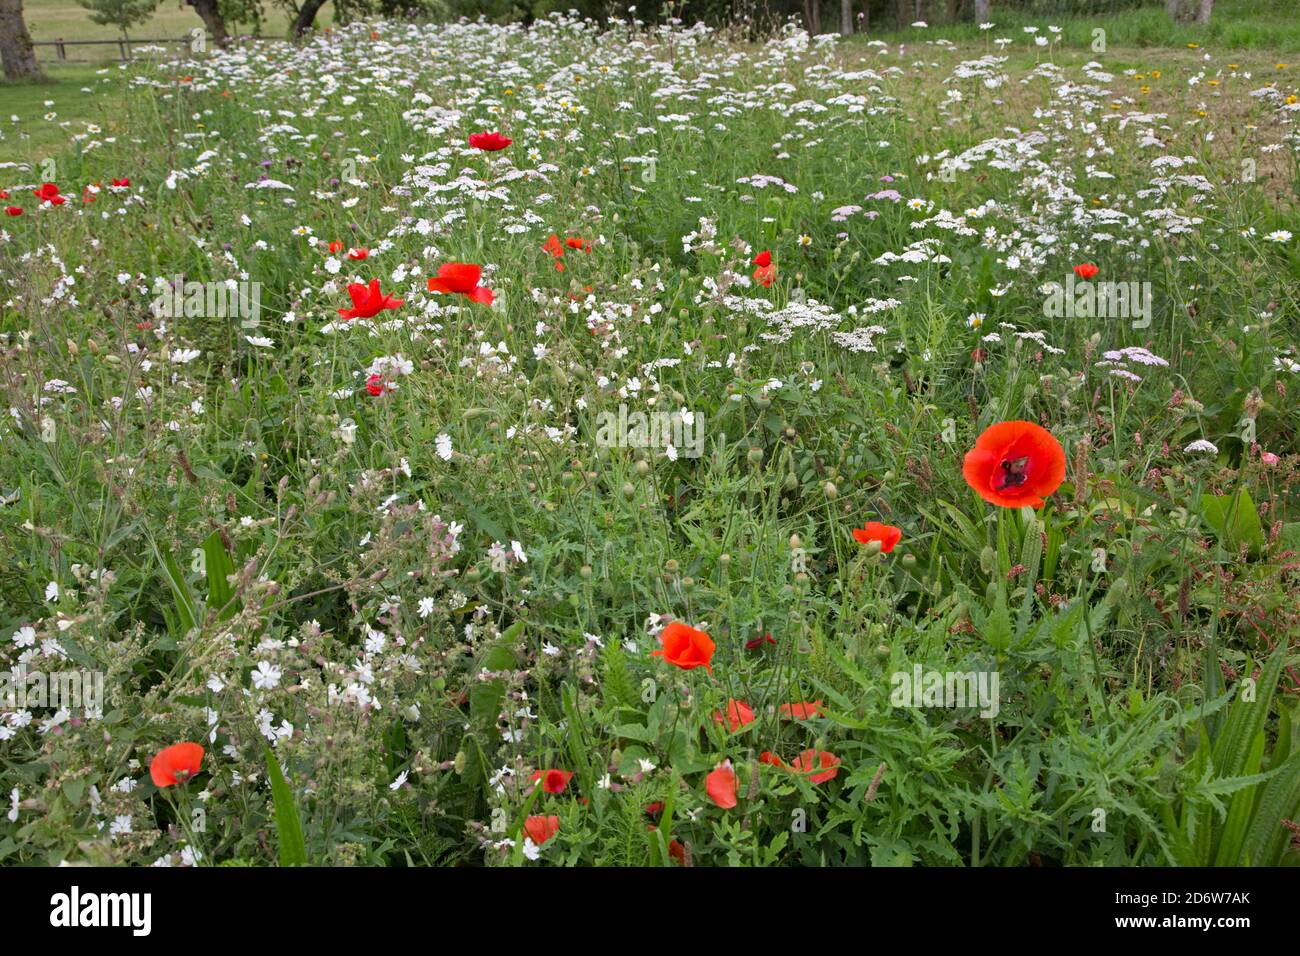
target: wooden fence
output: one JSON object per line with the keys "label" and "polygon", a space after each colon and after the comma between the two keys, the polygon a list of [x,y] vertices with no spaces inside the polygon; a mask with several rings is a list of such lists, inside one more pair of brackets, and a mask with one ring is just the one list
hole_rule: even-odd
{"label": "wooden fence", "polygon": [[[163,46],[182,46],[191,44],[194,38],[191,34],[178,38],[127,38],[108,40],[66,40],[61,38],[51,41],[37,41],[32,44],[34,48],[49,47],[55,48],[55,62],[82,63],[99,62],[106,58],[101,57],[97,60],[68,57],[68,47],[83,47],[108,46],[117,48],[117,59],[121,61],[131,60],[133,54],[132,47]],[[258,36],[232,37],[232,41],[247,39],[262,39]],[[208,37],[204,39],[208,46],[212,45],[212,38]]]}

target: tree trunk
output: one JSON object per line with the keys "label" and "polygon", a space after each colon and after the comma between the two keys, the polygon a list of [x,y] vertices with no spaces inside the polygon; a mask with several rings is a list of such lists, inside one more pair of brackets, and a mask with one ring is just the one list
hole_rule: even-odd
{"label": "tree trunk", "polygon": [[0,59],[3,65],[6,80],[35,79],[44,79],[44,74],[36,58],[32,42],[23,17],[22,0],[0,0]]}
{"label": "tree trunk", "polygon": [[812,35],[819,35],[821,31],[820,16],[820,0],[804,0],[804,12],[807,31]]}
{"label": "tree trunk", "polygon": [[989,22],[990,8],[990,0],[974,0],[974,17],[977,24]]}
{"label": "tree trunk", "polygon": [[846,36],[850,36],[854,33],[853,14],[853,0],[841,0],[841,13],[840,34]]}
{"label": "tree trunk", "polygon": [[186,0],[187,4],[192,6],[211,35],[214,43],[219,47],[223,47],[229,44],[230,37],[218,6],[218,0]]}
{"label": "tree trunk", "polygon": [[1167,14],[1177,22],[1185,22],[1192,19],[1192,13],[1190,7],[1191,0],[1166,0],[1165,6]]}
{"label": "tree trunk", "polygon": [[311,27],[318,12],[327,0],[304,0],[303,4],[299,11],[292,28],[292,37],[298,38],[304,35]]}
{"label": "tree trunk", "polygon": [[1209,25],[1214,4],[1214,0],[1200,0],[1197,16],[1197,22],[1202,25]]}

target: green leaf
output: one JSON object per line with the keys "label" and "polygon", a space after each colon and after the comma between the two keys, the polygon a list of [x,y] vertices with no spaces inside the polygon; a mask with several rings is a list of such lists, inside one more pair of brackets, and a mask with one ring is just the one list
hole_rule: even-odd
{"label": "green leaf", "polygon": [[263,745],[272,792],[278,841],[280,866],[307,866],[306,848],[299,814],[291,791],[274,754],[268,745]]}
{"label": "green leaf", "polygon": [[232,601],[234,592],[227,579],[235,570],[233,561],[227,552],[218,532],[214,532],[203,542],[204,565],[208,589],[207,608],[214,613],[220,612],[218,620],[225,621],[233,617],[238,609]]}
{"label": "green leaf", "polygon": [[154,551],[174,596],[181,627],[186,633],[196,628],[199,617],[198,605],[178,563],[170,553],[162,555],[154,543]]}
{"label": "green leaf", "polygon": [[1259,515],[1248,491],[1243,488],[1234,494],[1218,496],[1203,494],[1201,500],[1203,516],[1225,548],[1235,552],[1244,544],[1257,554],[1265,545],[1265,535]]}

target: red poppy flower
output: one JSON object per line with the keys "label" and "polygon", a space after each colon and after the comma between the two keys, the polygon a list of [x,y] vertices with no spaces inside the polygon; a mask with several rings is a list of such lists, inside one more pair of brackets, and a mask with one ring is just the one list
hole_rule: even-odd
{"label": "red poppy flower", "polygon": [[863,528],[853,530],[853,536],[859,543],[866,544],[872,541],[880,542],[880,550],[884,553],[890,553],[901,539],[902,533],[900,529],[894,526],[874,521],[866,523]]}
{"label": "red poppy flower", "polygon": [[54,205],[62,205],[66,200],[59,192],[59,187],[53,183],[44,183],[39,189],[33,190],[33,195],[37,197],[40,202],[49,202]]}
{"label": "red poppy flower", "polygon": [[775,267],[770,264],[765,266],[758,266],[754,271],[753,275],[754,279],[766,288],[770,288],[775,276]]}
{"label": "red poppy flower", "polygon": [[755,716],[751,707],[743,701],[729,699],[726,716],[720,711],[714,712],[714,722],[727,724],[730,732],[734,733],[754,722]]}
{"label": "red poppy flower", "polygon": [[485,151],[499,151],[511,145],[512,140],[503,136],[498,132],[480,132],[469,135],[468,141],[470,146]]}
{"label": "red poppy flower", "polygon": [[765,764],[784,769],[788,769],[782,759],[774,753],[770,751],[762,751],[759,756],[759,762]]}
{"label": "red poppy flower", "polygon": [[530,779],[534,782],[541,780],[543,792],[551,794],[558,794],[564,791],[574,773],[556,769],[540,770],[535,771]]}
{"label": "red poppy flower", "polygon": [[328,251],[332,254],[338,253],[344,249],[344,244],[342,241],[337,240],[329,242],[328,246]]}
{"label": "red poppy flower", "polygon": [[526,818],[523,828],[527,837],[539,846],[543,845],[558,833],[560,822],[558,815],[532,815]]}
{"label": "red poppy flower", "polygon": [[0,200],[6,199],[10,198],[10,193],[6,190],[0,189]]}
{"label": "red poppy flower", "polygon": [[769,644],[776,645],[777,642],[773,639],[769,632],[758,637],[752,639],[746,642],[745,646],[747,650],[753,650],[759,648],[764,644]]}
{"label": "red poppy flower", "polygon": [[703,666],[711,675],[711,658],[715,649],[715,644],[706,632],[690,627],[675,620],[665,628],[661,636],[662,648],[651,652],[651,656],[660,656],[673,665],[688,670]]}
{"label": "red poppy flower", "polygon": [[591,243],[579,237],[567,237],[564,244],[570,249],[579,250],[589,253],[591,250]]}
{"label": "red poppy flower", "polygon": [[724,810],[734,808],[737,804],[737,778],[729,760],[725,762],[709,773],[706,779],[706,791],[709,798],[713,803]]}
{"label": "red poppy flower", "polygon": [[840,759],[829,752],[811,749],[803,751],[791,764],[790,768],[798,772],[811,774],[810,781],[814,784],[824,783],[834,778],[838,773]]}
{"label": "red poppy flower", "polygon": [[652,818],[657,818],[663,810],[664,804],[661,802],[656,801],[649,804],[645,807],[645,813]]}
{"label": "red poppy flower", "polygon": [[121,187],[123,188],[130,187],[131,183],[130,179],[125,177],[120,178],[113,178],[110,183],[114,187]]}
{"label": "red poppy flower", "polygon": [[771,254],[769,250],[762,250],[754,259],[752,264],[761,268],[765,268],[771,265]]}
{"label": "red poppy flower", "polygon": [[968,484],[987,502],[1004,507],[1018,507],[1026,505],[1039,509],[1044,503],[1044,499],[1060,486],[1066,471],[1065,453],[1061,445],[1045,428],[1027,421],[1011,421],[993,424],[980,435],[974,448],[966,454],[963,466],[963,475]]}
{"label": "red poppy flower", "polygon": [[369,394],[373,396],[380,396],[391,390],[381,375],[377,374],[373,374],[366,380],[366,389]]}
{"label": "red poppy flower", "polygon": [[428,289],[433,292],[465,295],[473,301],[491,305],[494,300],[494,295],[492,291],[479,285],[482,267],[472,264],[454,262],[443,264],[439,269],[438,275],[428,279]]}
{"label": "red poppy flower", "polygon": [[1089,263],[1084,263],[1073,266],[1073,270],[1077,277],[1085,281],[1089,280],[1098,273],[1099,269],[1095,264]]}
{"label": "red poppy flower", "polygon": [[351,283],[346,287],[353,303],[353,309],[338,309],[338,313],[346,320],[352,320],[358,318],[371,318],[384,310],[395,309],[403,305],[403,301],[381,293],[379,279],[372,279],[368,286],[360,283]]}
{"label": "red poppy flower", "polygon": [[541,248],[554,258],[556,271],[564,272],[564,266],[560,260],[564,255],[564,247],[557,234],[551,234]]}
{"label": "red poppy flower", "polygon": [[348,260],[358,261],[367,259],[370,253],[366,247],[356,247],[348,249],[347,256]]}
{"label": "red poppy flower", "polygon": [[150,773],[154,784],[160,788],[168,787],[185,781],[198,774],[204,753],[203,747],[197,743],[183,742],[164,748],[155,755],[150,766]]}
{"label": "red poppy flower", "polygon": [[23,209],[20,207],[11,205],[5,208],[5,213],[10,216],[19,216],[23,214]]}
{"label": "red poppy flower", "polygon": [[88,204],[94,202],[97,197],[97,189],[91,185],[87,185],[83,190],[83,203]]}
{"label": "red poppy flower", "polygon": [[823,701],[818,699],[810,702],[799,702],[784,704],[779,708],[780,715],[785,718],[797,720],[805,720],[818,716]]}

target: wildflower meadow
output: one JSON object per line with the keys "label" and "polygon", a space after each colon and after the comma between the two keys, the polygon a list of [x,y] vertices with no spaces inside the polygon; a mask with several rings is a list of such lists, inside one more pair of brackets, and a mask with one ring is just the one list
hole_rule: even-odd
{"label": "wildflower meadow", "polygon": [[1300,504],[1300,56],[1207,33],[1202,41],[1119,44],[1104,17],[1000,16],[996,0],[987,21],[948,33],[919,21],[848,34],[812,33],[800,18],[726,23],[626,7],[607,17],[359,19],[302,36],[158,49],[86,70],[80,116],[60,116],[60,94],[17,86],[35,110],[0,118],[0,856],[4,866],[1268,867],[1300,863]]}

